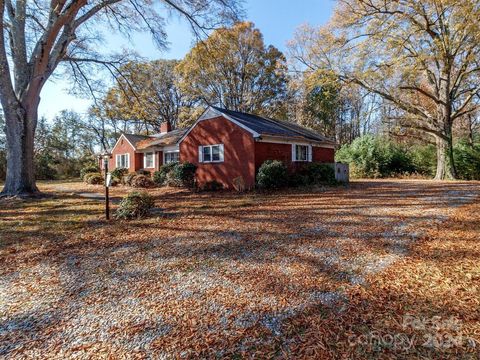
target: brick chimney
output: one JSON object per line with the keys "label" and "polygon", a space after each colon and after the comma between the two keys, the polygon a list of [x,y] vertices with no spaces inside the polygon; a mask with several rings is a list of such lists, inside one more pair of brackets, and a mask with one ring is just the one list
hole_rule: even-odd
{"label": "brick chimney", "polygon": [[171,123],[168,121],[161,123],[160,132],[162,133],[166,133],[171,131]]}

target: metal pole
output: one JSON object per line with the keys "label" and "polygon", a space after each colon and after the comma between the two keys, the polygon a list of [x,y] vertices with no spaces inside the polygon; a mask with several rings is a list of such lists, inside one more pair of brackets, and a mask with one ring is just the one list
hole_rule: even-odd
{"label": "metal pole", "polygon": [[109,188],[107,183],[108,169],[108,157],[105,157],[104,160],[105,177],[104,181],[105,189],[105,212],[106,220],[110,220],[109,201]]}

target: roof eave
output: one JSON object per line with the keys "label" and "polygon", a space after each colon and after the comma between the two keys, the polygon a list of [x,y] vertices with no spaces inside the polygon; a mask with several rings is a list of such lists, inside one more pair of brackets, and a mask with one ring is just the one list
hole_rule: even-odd
{"label": "roof eave", "polygon": [[269,134],[260,134],[260,136],[255,138],[256,141],[265,142],[273,141],[277,142],[290,144],[295,142],[308,143],[308,144],[331,148],[336,148],[336,144],[330,141],[316,140],[300,136],[281,136]]}

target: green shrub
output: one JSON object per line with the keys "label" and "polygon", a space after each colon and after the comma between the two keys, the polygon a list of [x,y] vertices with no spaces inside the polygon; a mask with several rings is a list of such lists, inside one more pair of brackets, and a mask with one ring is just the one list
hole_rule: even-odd
{"label": "green shrub", "polygon": [[104,177],[102,174],[98,173],[87,173],[84,177],[84,182],[86,182],[88,184],[96,185],[103,184],[104,182]]}
{"label": "green shrub", "polygon": [[138,175],[135,173],[130,173],[126,175],[125,175],[121,180],[123,184],[128,186],[132,186],[132,182]]}
{"label": "green shrub", "polygon": [[87,183],[89,182],[89,178],[94,175],[99,174],[98,172],[93,172],[91,173],[87,173],[83,176],[83,180],[86,184]]}
{"label": "green shrub", "polygon": [[288,173],[286,165],[282,162],[277,160],[266,160],[260,167],[257,176],[257,183],[260,188],[267,189],[276,189],[284,187],[288,185]]}
{"label": "green shrub", "polygon": [[80,170],[80,178],[83,179],[84,179],[85,175],[89,173],[100,173],[100,170],[98,166],[92,165],[90,165],[85,167]]}
{"label": "green shrub", "polygon": [[189,188],[193,188],[195,183],[195,173],[198,166],[188,162],[183,163],[178,163],[174,166],[172,171],[173,177],[180,185]]}
{"label": "green shrub", "polygon": [[480,180],[480,144],[473,145],[464,140],[460,140],[454,147],[454,160],[458,178],[465,180]]}
{"label": "green shrub", "polygon": [[132,192],[122,199],[115,213],[115,219],[129,219],[140,218],[145,217],[154,206],[154,200],[152,196],[145,192]]}
{"label": "green shrub", "polygon": [[160,167],[159,171],[154,172],[153,176],[153,180],[157,186],[162,186],[166,185],[167,176],[173,169],[176,165],[178,163],[170,163],[164,165]]}
{"label": "green shrub", "polygon": [[154,184],[153,180],[149,177],[145,175],[136,175],[131,181],[131,186],[137,188],[149,188],[154,186]]}
{"label": "green shrub", "polygon": [[139,169],[141,170],[137,170],[136,173],[137,175],[141,175],[151,177],[151,172],[147,170]]}
{"label": "green shrub", "polygon": [[182,187],[182,184],[175,175],[175,173],[172,169],[172,171],[166,174],[166,178],[164,184],[165,186],[176,187]]}
{"label": "green shrub", "polygon": [[436,158],[436,147],[432,143],[427,145],[421,145],[413,146],[410,150],[413,166],[416,173],[427,176],[431,177],[435,176],[437,159]]}
{"label": "green shrub", "polygon": [[183,186],[189,188],[193,188],[195,181],[195,173],[197,168],[196,165],[187,162],[183,163],[178,163],[170,163],[162,166],[159,171],[156,171],[153,175],[153,180],[156,185],[161,186],[170,186],[179,187]]}
{"label": "green shrub", "polygon": [[375,178],[393,176],[397,174],[412,173],[415,169],[411,155],[406,148],[387,139],[382,137],[370,135],[365,135],[354,140],[351,144],[342,146],[336,153],[336,161],[350,164],[352,177]]}
{"label": "green shrub", "polygon": [[[35,156],[35,175],[37,179],[46,180],[53,180],[58,178],[58,172],[54,166],[56,166],[57,162],[53,156],[53,155],[46,151],[43,151]],[[95,171],[99,171],[96,168]]]}
{"label": "green shrub", "polygon": [[335,171],[333,167],[329,164],[315,163],[310,163],[305,166],[304,170],[306,174],[308,181],[308,185],[312,185],[324,183],[328,183],[331,184],[335,182]]}
{"label": "green shrub", "polygon": [[308,175],[300,171],[297,171],[292,174],[289,175],[288,184],[288,186],[293,187],[301,187],[311,185],[310,183],[310,179]]}
{"label": "green shrub", "polygon": [[119,185],[120,184],[120,180],[118,178],[112,177],[110,184],[110,186],[114,187]]}
{"label": "green shrub", "polygon": [[121,179],[127,174],[128,174],[128,169],[126,168],[115,168],[111,173],[112,178]]}

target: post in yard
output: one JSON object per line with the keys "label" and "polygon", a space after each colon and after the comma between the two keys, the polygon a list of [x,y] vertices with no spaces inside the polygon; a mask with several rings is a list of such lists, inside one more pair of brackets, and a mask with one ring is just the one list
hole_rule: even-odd
{"label": "post in yard", "polygon": [[101,155],[103,159],[103,163],[105,176],[104,175],[105,195],[105,214],[106,220],[110,220],[109,195],[109,188],[111,180],[111,175],[108,170],[108,166],[109,160],[112,156],[110,153],[106,152]]}

